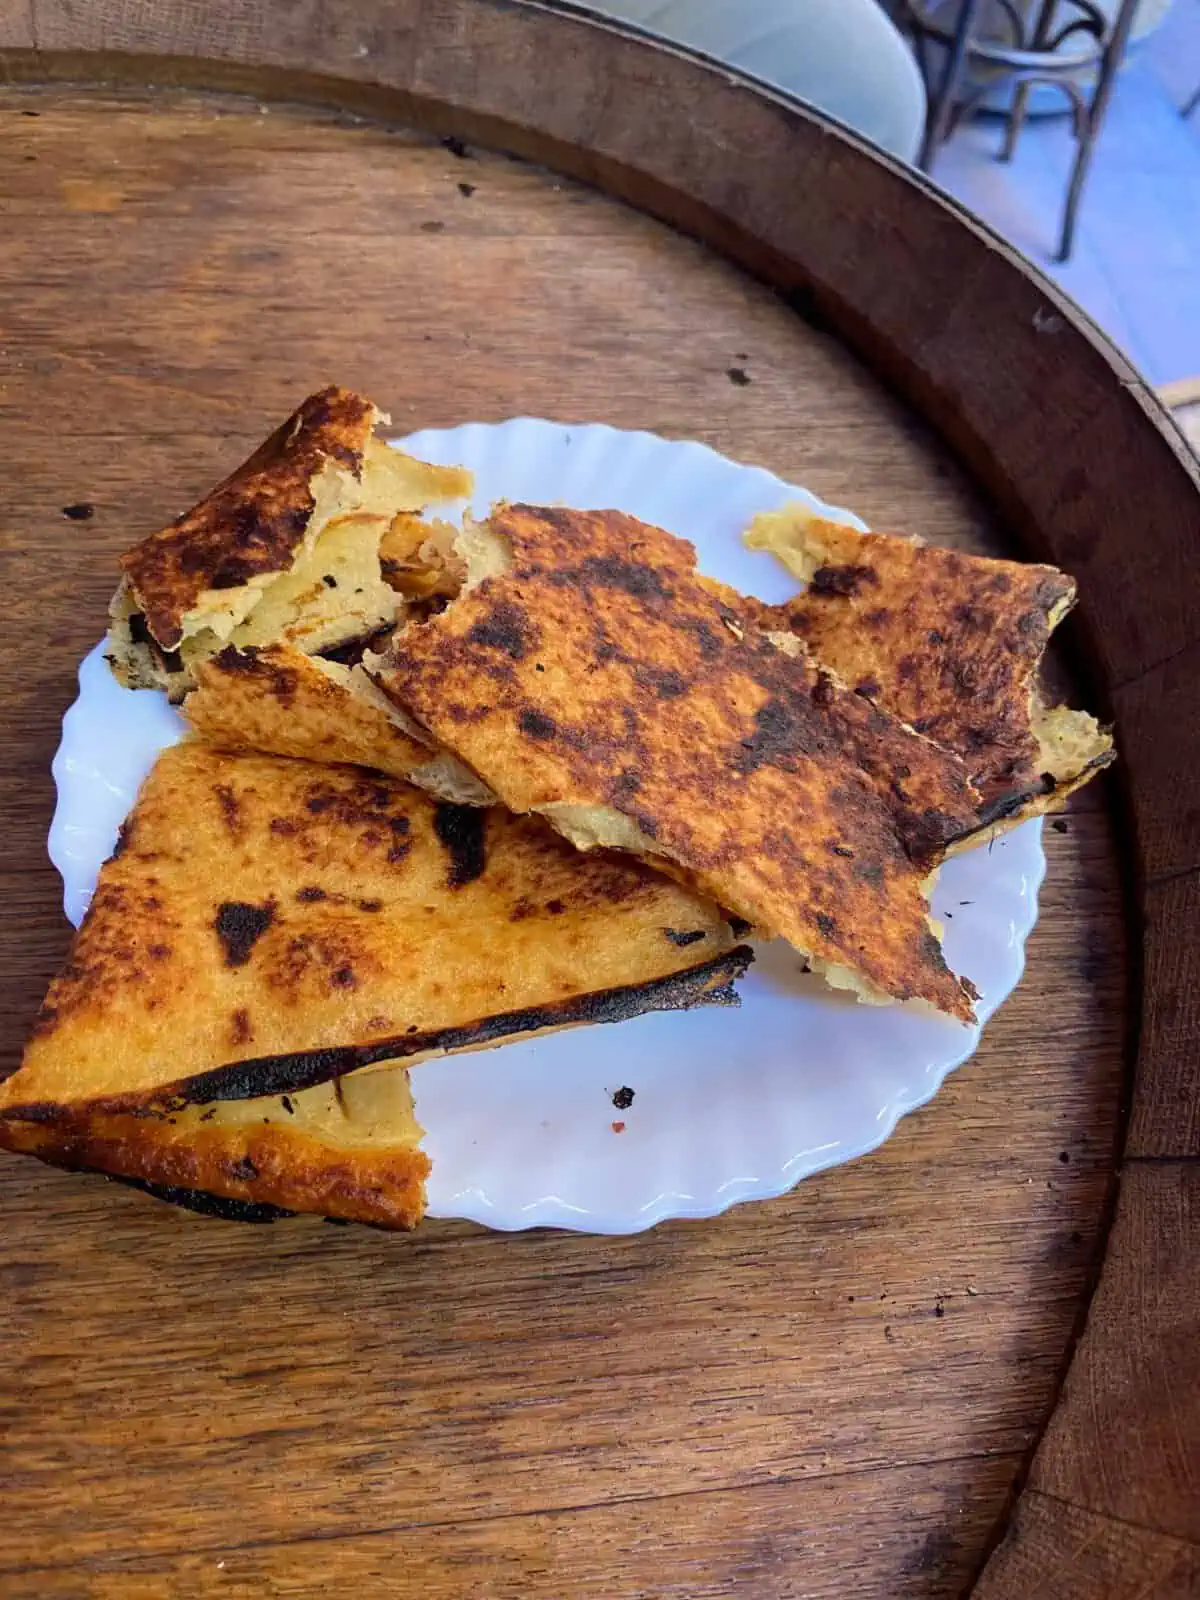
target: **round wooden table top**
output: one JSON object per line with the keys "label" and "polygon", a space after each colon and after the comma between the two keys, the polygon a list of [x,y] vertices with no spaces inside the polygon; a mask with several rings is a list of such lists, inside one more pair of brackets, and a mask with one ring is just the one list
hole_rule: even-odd
{"label": "round wooden table top", "polygon": [[[7,613],[0,644],[4,1060],[8,1069],[69,938],[44,841],[54,799],[49,767],[78,662],[102,629],[118,551],[198,497],[307,392],[332,379],[372,396],[402,430],[524,413],[697,438],[887,525],[970,548],[1045,553],[1081,576],[1084,602],[1053,669],[1070,694],[1115,716],[1125,766],[1045,830],[1048,875],[1025,977],[967,1065],[875,1155],[808,1181],[783,1199],[625,1239],[514,1233],[430,1221],[410,1238],[301,1220],[257,1229],[182,1215],[114,1185],[0,1157],[4,1441],[0,1592],[24,1596],[340,1594],[459,1597],[792,1596],[1185,1596],[1200,1579],[1196,1265],[1200,1258],[1199,1114],[1189,1075],[1197,1032],[1197,780],[1182,748],[1195,724],[1197,581],[1172,543],[1198,480],[1133,373],[1043,285],[907,178],[812,120],[680,54],[537,8],[473,0],[276,13],[248,4],[75,7],[0,3],[3,246],[0,250],[0,424],[8,468],[0,522]],[[774,210],[759,195],[775,137],[797,163]],[[1010,347],[979,316],[982,294],[1000,324],[1025,330]],[[1160,593],[1157,632],[1143,619],[1138,581]],[[681,115],[701,86],[712,135]],[[657,95],[662,133],[637,119]]]}

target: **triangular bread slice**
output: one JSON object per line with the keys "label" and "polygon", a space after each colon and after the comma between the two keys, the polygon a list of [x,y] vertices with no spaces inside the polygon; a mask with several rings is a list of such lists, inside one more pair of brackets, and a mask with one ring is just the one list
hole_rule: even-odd
{"label": "triangular bread slice", "polygon": [[1068,795],[1115,759],[1111,735],[1088,713],[1046,704],[1038,679],[1049,636],[1075,602],[1075,582],[1054,567],[983,558],[892,534],[864,532],[814,516],[803,504],[756,517],[744,537],[749,548],[773,553],[807,587],[792,600],[759,613],[760,626],[793,632],[812,657],[865,697],[963,758],[983,799],[981,825],[1010,822],[1061,808]]}
{"label": "triangular bread slice", "polygon": [[406,783],[353,768],[225,754],[192,740],[164,752],[144,785],[59,977],[52,983],[19,1069],[0,1086],[0,1117],[49,1122],[81,1104],[115,1112],[283,1094],[383,1063],[406,1062],[581,1023],[622,1020],[643,1011],[734,1001],[731,984],[751,960],[716,907],[632,861],[598,858],[585,863],[546,826],[492,810],[437,803]]}
{"label": "triangular bread slice", "polygon": [[372,430],[387,418],[362,396],[333,386],[312,396],[239,468],[194,507],[165,528],[145,538],[122,557],[124,576],[111,605],[110,660],[118,679],[129,687],[163,687],[175,701],[193,684],[196,665],[227,644],[249,646],[285,642],[311,654],[366,636],[394,620],[398,595],[383,579],[378,548],[394,517],[471,494],[472,476],[464,470],[427,465],[385,445]]}
{"label": "triangular bread slice", "polygon": [[928,920],[924,881],[952,843],[975,826],[979,800],[960,761],[844,688],[797,653],[775,647],[695,571],[692,545],[620,513],[509,505],[481,525],[467,521],[456,548],[466,574],[463,590],[440,613],[396,629],[386,650],[363,661],[384,692],[518,813],[541,813],[580,848],[618,846],[675,873],[765,934],[787,938],[830,981],[871,998],[922,999],[962,1019],[972,1016],[972,991],[948,970]]}
{"label": "triangular bread slice", "polygon": [[306,1213],[400,1229],[414,1228],[423,1216],[429,1161],[420,1148],[422,1131],[415,1117],[408,1071],[382,1062],[381,1068],[281,1096],[182,1106],[171,1112],[120,1113],[83,1107],[50,1121],[0,1120],[0,1144],[70,1170],[94,1171],[123,1179],[177,1204],[236,1220],[270,1220],[287,1214]]}

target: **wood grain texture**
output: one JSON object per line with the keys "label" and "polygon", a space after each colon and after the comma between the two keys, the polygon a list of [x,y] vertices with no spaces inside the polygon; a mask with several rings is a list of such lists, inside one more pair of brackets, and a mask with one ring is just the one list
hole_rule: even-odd
{"label": "wood grain texture", "polygon": [[[799,479],[875,521],[969,542],[990,536],[979,503],[928,435],[811,321],[822,307],[930,411],[1028,538],[1083,574],[1089,601],[1079,631],[1111,684],[1134,680],[1197,637],[1180,509],[1194,506],[1195,469],[1153,424],[1154,404],[1050,290],[881,165],[787,108],[686,61],[517,6],[438,4],[289,9],[264,39],[262,6],[38,6],[38,39],[45,47],[209,54],[399,86],[436,131],[495,131],[694,229],[790,291],[809,322],[693,245],[542,173],[477,155],[461,162],[411,136],[208,100],[110,101],[58,92],[23,127],[22,237],[42,242],[0,267],[7,345],[0,422],[21,469],[0,530],[7,593],[22,596],[18,626],[0,642],[6,769],[0,799],[27,935],[0,991],[3,1021],[28,1016],[62,942],[52,873],[40,864],[55,726],[115,548],[162,517],[161,485],[179,485],[180,506],[305,389],[334,372],[423,424],[527,410],[685,432]],[[1102,1242],[1125,1032],[1124,915],[1106,809],[1090,794],[1050,844],[1051,878],[1024,988],[994,1023],[977,1058],[881,1152],[767,1207],[637,1240],[503,1239],[441,1226],[408,1243],[400,1277],[393,1242],[300,1226],[257,1235],[156,1215],[124,1193],[11,1164],[0,1170],[13,1226],[5,1248],[18,1492],[0,1554],[20,1592],[215,1592],[236,1546],[246,1587],[304,1593],[307,1550],[332,1588],[389,1593],[384,1551],[399,1550],[435,1593],[543,1593],[957,1594],[971,1577],[1047,1410]],[[1162,1551],[1140,1536],[1112,1543],[1111,1594],[1149,1593]],[[64,478],[94,486],[95,523],[60,521]],[[1134,1475],[1190,1458],[1128,1433]],[[1115,1337],[1130,1291],[1128,1274],[1092,1322]],[[1049,1539],[1043,1584],[1067,1583],[1074,1551]],[[42,419],[58,411],[71,453],[52,453]],[[1136,514],[1148,530],[1154,559],[1121,535]],[[70,58],[38,57],[19,72],[73,70]],[[998,1563],[991,1592],[1024,1596]],[[1146,586],[1159,597],[1161,623],[1146,629]]]}
{"label": "wood grain texture", "polygon": [[[108,1186],[5,1161],[3,1299],[13,1389],[6,1437],[16,1465],[1,1561],[28,1592],[106,1593],[127,1580],[203,1594],[225,1550],[248,1584],[302,1585],[318,1570],[350,1592],[384,1592],[383,1551],[428,1575],[429,1594],[469,1594],[476,1561],[497,1594],[642,1593],[671,1580],[719,1595],[740,1581],[835,1595],[862,1539],[880,1546],[856,1579],[858,1594],[955,1593],[968,1575],[1051,1402],[1065,1344],[1096,1252],[1114,1145],[1123,1022],[1122,917],[1107,813],[1089,794],[1065,834],[1047,831],[1052,863],[1026,991],[993,1023],[980,1056],[876,1158],[708,1228],[671,1227],[639,1241],[500,1238],[442,1225],[404,1243],[303,1225],[255,1232],[179,1218]],[[14,475],[0,523],[0,559],[17,614],[0,642],[7,768],[0,786],[10,901],[22,913],[21,957],[0,986],[6,1049],[13,1050],[66,941],[43,841],[52,799],[48,768],[75,663],[100,628],[117,550],[217,477],[303,391],[330,374],[366,388],[405,425],[529,411],[693,435],[793,476],[878,520],[973,544],[990,537],[980,504],[923,432],[833,341],[810,330],[767,292],[655,224],[520,165],[479,155],[465,161],[414,137],[218,100],[148,101],[58,94],[20,128],[22,159],[13,169],[21,237],[0,263],[7,359],[0,414]],[[1041,996],[1054,991],[1062,1028],[1047,1038]],[[60,512],[81,499],[97,508],[84,524]],[[322,215],[325,245],[314,253],[308,218]]]}
{"label": "wood grain texture", "polygon": [[[309,93],[335,77],[341,99],[399,91],[399,105],[443,131],[488,138],[520,153],[538,153],[710,240],[791,290],[869,348],[873,365],[903,385],[987,481],[1030,548],[1070,566],[1090,587],[1086,642],[1110,683],[1126,682],[1200,638],[1200,572],[1175,534],[1180,492],[1200,474],[1176,433],[1148,424],[1162,409],[1138,375],[1060,292],[978,223],[947,203],[923,206],[913,228],[913,177],[898,165],[874,158],[775,95],[744,85],[728,72],[703,76],[681,50],[644,48],[620,31],[538,5],[478,0],[363,0],[332,12],[307,0],[281,10],[264,0],[219,0],[201,11],[184,0],[153,6],[122,0],[81,8],[67,0],[35,0],[36,72],[98,70],[96,52],[116,52],[110,71],[139,71],[159,82],[224,74],[230,84],[252,82],[246,63],[288,74]],[[1118,535],[1127,526],[1151,530],[1161,594],[1152,637],[1131,592],[1141,577],[1142,545]],[[692,114],[697,92],[704,95],[705,116]],[[1103,433],[1106,449],[1085,448]]]}
{"label": "wood grain texture", "polygon": [[1017,1505],[1012,1524],[974,1593],[975,1600],[1000,1600],[1017,1595],[1037,1596],[1037,1600],[1128,1600],[1135,1594],[1142,1600],[1193,1600],[1200,1591],[1200,1550],[1196,1546],[1092,1513],[1027,1488]]}
{"label": "wood grain texture", "polygon": [[0,0],[0,82],[7,78],[6,64],[2,52],[9,49],[32,50],[36,42],[33,23],[33,0]]}
{"label": "wood grain texture", "polygon": [[1200,1390],[1192,1363],[1200,1317],[1200,1282],[1194,1269],[1200,1248],[1200,1166],[1186,1163],[1127,1164],[1103,1277],[1092,1305],[1088,1325],[1069,1373],[1061,1406],[1049,1426],[1030,1479],[1034,1487],[1085,1510],[1200,1547],[1200,1485],[1194,1452],[1200,1435]]}
{"label": "wood grain texture", "polygon": [[1200,669],[1199,646],[1187,649],[1112,692],[1113,709],[1122,730],[1122,753],[1127,766],[1130,802],[1141,848],[1141,868],[1149,883],[1168,880],[1200,868],[1200,770],[1180,759],[1174,740],[1163,735],[1172,728],[1187,737],[1198,730],[1195,683]]}
{"label": "wood grain texture", "polygon": [[[242,1600],[271,1596],[420,1594],[434,1600],[486,1595],[487,1600],[560,1600],[564,1595],[610,1600],[615,1596],[678,1594],[697,1598],[737,1594],[828,1600],[864,1595],[912,1597],[954,1593],[954,1576],[970,1558],[971,1508],[946,1488],[938,1468],[916,1466],[814,1480],[805,1492],[805,1522],[795,1521],[796,1491],[788,1482],[753,1490],[701,1492],[653,1502],[624,1501],[521,1516],[378,1529],[345,1537],[261,1545],[235,1540],[198,1554],[99,1557],[86,1576],[28,1571],[7,1577],[4,1591],[9,1600],[45,1595],[49,1579],[55,1595],[119,1600],[216,1594]],[[976,1492],[982,1499],[1000,1492],[1014,1465],[1009,1457],[977,1462]],[[896,1518],[894,1507],[908,1505],[912,1517]]]}
{"label": "wood grain texture", "polygon": [[1126,1146],[1126,1156],[1159,1159],[1200,1157],[1200,993],[1190,966],[1193,951],[1200,947],[1200,879],[1188,873],[1152,887],[1146,892],[1143,943],[1145,997],[1139,1051],[1138,1092],[1132,1110]]}

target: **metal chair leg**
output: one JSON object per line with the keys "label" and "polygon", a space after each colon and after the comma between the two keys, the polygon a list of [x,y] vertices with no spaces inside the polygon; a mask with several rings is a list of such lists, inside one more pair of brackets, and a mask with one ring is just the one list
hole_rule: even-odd
{"label": "metal chair leg", "polygon": [[1073,250],[1078,210],[1091,161],[1094,145],[1094,134],[1089,130],[1080,141],[1073,168],[1065,206],[1057,260],[1063,264],[1070,259]]}
{"label": "metal chair leg", "polygon": [[1008,125],[1000,159],[1007,162],[1013,159],[1026,114],[1031,85],[1025,81],[1018,84],[1014,92],[1013,102],[1008,118]]}
{"label": "metal chair leg", "polygon": [[[1018,140],[1024,124],[1032,85],[1027,82],[1018,84],[1014,92],[1013,104],[1009,116],[1005,140],[1001,155],[1003,161],[1011,161],[1014,156]],[[1026,47],[1031,50],[1036,50],[1046,45],[1050,37],[1057,12],[1059,0],[1043,0],[1034,29]]]}
{"label": "metal chair leg", "polygon": [[937,148],[943,141],[956,98],[969,43],[982,0],[962,0],[952,40],[949,45],[944,69],[936,92],[930,96],[925,132],[918,160],[921,170],[928,172]]}
{"label": "metal chair leg", "polygon": [[1073,167],[1064,213],[1058,260],[1064,262],[1069,259],[1073,249],[1078,210],[1097,140],[1107,113],[1118,70],[1124,57],[1139,0],[1122,0],[1111,34],[1103,55],[1096,89],[1080,130],[1079,147]]}

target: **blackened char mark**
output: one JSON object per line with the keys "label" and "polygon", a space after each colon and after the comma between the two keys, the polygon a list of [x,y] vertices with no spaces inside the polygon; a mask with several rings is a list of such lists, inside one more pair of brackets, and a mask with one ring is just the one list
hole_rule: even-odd
{"label": "blackened char mark", "polygon": [[949,847],[975,830],[965,826],[959,819],[932,806],[919,810],[902,802],[893,812],[896,828],[907,855],[918,867],[930,867],[937,865]]}
{"label": "blackened char mark", "polygon": [[296,669],[263,655],[259,647],[249,646],[242,648],[229,644],[213,658],[213,666],[228,676],[244,675],[256,680],[263,691],[275,698],[284,709],[290,708],[294,702],[299,681]]}
{"label": "blackened char mark", "polygon": [[178,650],[170,650],[162,648],[150,632],[144,612],[132,612],[127,620],[131,642],[147,647],[165,671],[176,673],[183,671],[182,656]]}
{"label": "blackened char mark", "polygon": [[[164,1089],[155,1104],[169,1109],[218,1099],[241,1100],[298,1091],[383,1061],[485,1046],[517,1035],[576,1025],[621,1022],[648,1011],[689,1009],[701,1005],[735,1006],[741,1003],[733,987],[755,959],[753,950],[743,945],[697,966],[645,983],[576,996],[564,1001],[503,1013],[457,1027],[393,1036],[365,1045],[290,1053],[231,1063]],[[103,1103],[106,1109],[129,1109],[127,1104],[117,1098]],[[15,1107],[5,1115],[17,1115],[22,1109]]]}
{"label": "blackened char mark", "polygon": [[219,905],[213,927],[223,947],[226,966],[239,967],[248,963],[253,946],[272,923],[276,909],[273,900],[261,905],[239,902],[224,902]]}
{"label": "blackened char mark", "polygon": [[533,627],[525,611],[517,604],[508,600],[498,600],[493,605],[489,614],[474,624],[466,636],[471,643],[497,650],[517,661],[525,659],[540,639],[540,635]]}
{"label": "blackened char mark", "polygon": [[200,1214],[224,1220],[256,1224],[265,1224],[293,1217],[296,1213],[264,1202],[253,1202],[223,1197],[200,1190],[176,1186],[160,1185],[139,1179],[105,1174],[109,1180],[137,1190],[163,1202]]}
{"label": "blackened char mark", "polygon": [[558,733],[558,727],[554,720],[544,713],[535,709],[525,709],[520,714],[518,720],[520,731],[532,738],[545,741],[555,738]]}
{"label": "blackened char mark", "polygon": [[[646,602],[672,599],[673,593],[658,570],[642,562],[613,555],[586,556],[578,566],[547,571],[546,580],[556,586],[586,591],[601,588],[619,591],[634,599]],[[537,515],[543,521],[555,527],[564,527],[573,532],[574,512],[561,512],[554,508],[538,508]]]}
{"label": "blackened char mark", "polygon": [[639,685],[648,689],[661,699],[673,699],[681,697],[687,692],[688,686],[682,674],[673,668],[662,668],[649,664],[635,663],[633,671],[634,679]]}
{"label": "blackened char mark", "polygon": [[[798,702],[789,703],[773,695],[755,714],[755,728],[750,737],[741,741],[741,750],[735,761],[735,769],[747,776],[766,764],[791,770],[796,757],[818,755],[831,734]],[[818,676],[812,696],[816,705],[822,709],[828,700],[827,679],[823,674]]]}
{"label": "blackened char mark", "polygon": [[979,826],[983,828],[995,825],[1006,820],[1015,815],[1039,793],[1053,792],[1053,780],[1048,789],[1035,782],[1021,790],[1000,794],[988,800],[980,809],[978,816]]}
{"label": "blackened char mark", "polygon": [[[208,579],[208,587],[214,590],[224,590],[243,587],[265,569],[263,562],[270,559],[282,539],[289,550],[296,545],[306,529],[311,511],[308,505],[283,510],[263,509],[253,503],[242,503],[234,509],[229,521],[234,543],[232,548],[220,556]],[[202,550],[194,552],[184,549],[180,559],[182,569],[203,571],[210,554]]]}
{"label": "blackened char mark", "polygon": [[390,625],[372,632],[318,652],[321,658],[352,668],[360,663],[366,651],[381,652],[394,629]]}
{"label": "blackened char mark", "polygon": [[873,568],[865,565],[848,564],[839,566],[823,566],[815,571],[810,581],[809,591],[812,595],[851,597],[861,588],[868,585],[878,585],[878,575]]}
{"label": "blackened char mark", "polygon": [[227,674],[232,675],[242,674],[253,675],[257,672],[260,648],[252,645],[243,646],[227,645],[214,656],[214,664]]}
{"label": "blackened char mark", "polygon": [[128,616],[127,623],[130,637],[133,643],[154,647],[156,643],[149,629],[144,613],[135,610]]}
{"label": "blackened char mark", "polygon": [[483,808],[444,802],[437,805],[434,817],[434,829],[437,837],[449,855],[450,861],[446,884],[451,888],[459,888],[481,877],[486,867],[486,814]]}
{"label": "blackened char mark", "polygon": [[[0,1114],[5,1117],[17,1121],[45,1124],[56,1122],[63,1116],[63,1107],[55,1102],[31,1102]],[[6,1067],[0,1077],[0,1082],[6,1081],[19,1070],[20,1062],[19,1056],[11,1066]],[[53,1013],[54,1008],[43,1008],[44,1011],[48,1009]]]}

